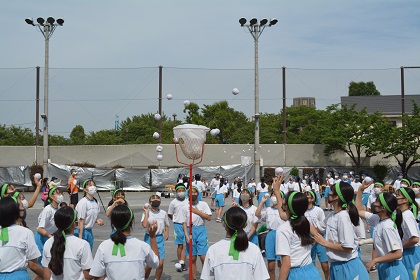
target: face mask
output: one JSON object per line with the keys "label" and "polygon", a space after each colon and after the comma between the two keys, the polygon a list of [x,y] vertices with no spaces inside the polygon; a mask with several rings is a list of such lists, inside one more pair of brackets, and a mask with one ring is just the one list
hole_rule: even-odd
{"label": "face mask", "polygon": [[177,195],[178,198],[183,199],[185,198],[185,192],[178,192]]}
{"label": "face mask", "polygon": [[346,180],[348,179],[348,176],[343,176],[343,179]]}
{"label": "face mask", "polygon": [[308,176],[303,177],[306,179],[307,179],[310,177]]}
{"label": "face mask", "polygon": [[400,180],[403,179],[403,176],[398,176],[399,181]]}
{"label": "face mask", "polygon": [[371,210],[373,214],[377,214],[381,212],[383,210],[380,211],[375,210],[379,208],[381,208],[376,206],[372,203],[371,206]]}
{"label": "face mask", "polygon": [[88,194],[92,195],[96,193],[96,186],[92,186],[88,187]]}
{"label": "face mask", "polygon": [[407,188],[408,186],[406,184],[402,184],[399,186]]}
{"label": "face mask", "polygon": [[28,201],[25,199],[20,202],[22,202],[22,206],[26,209],[28,209]]}
{"label": "face mask", "polygon": [[273,196],[270,198],[272,205],[277,205],[277,198],[274,196]]}
{"label": "face mask", "polygon": [[418,195],[420,193],[420,189],[418,188],[414,188],[412,189],[415,194]]}
{"label": "face mask", "polygon": [[153,200],[155,201],[151,201],[152,208],[153,207],[159,207],[161,203],[161,201],[157,200]]}
{"label": "face mask", "polygon": [[374,189],[374,193],[377,195],[381,193],[382,191],[382,189],[380,188],[375,187]]}
{"label": "face mask", "polygon": [[57,196],[55,201],[57,204],[61,204],[59,203],[63,202],[64,198],[63,199],[63,194],[62,196],[61,194]]}
{"label": "face mask", "polygon": [[326,176],[329,178],[331,178],[331,175],[329,174]]}
{"label": "face mask", "polygon": [[240,198],[242,202],[246,202],[249,201],[250,197],[248,194],[242,194],[241,193]]}
{"label": "face mask", "polygon": [[192,201],[197,201],[198,197],[198,195],[192,195]]}
{"label": "face mask", "polygon": [[339,176],[335,176],[335,179],[339,179]]}

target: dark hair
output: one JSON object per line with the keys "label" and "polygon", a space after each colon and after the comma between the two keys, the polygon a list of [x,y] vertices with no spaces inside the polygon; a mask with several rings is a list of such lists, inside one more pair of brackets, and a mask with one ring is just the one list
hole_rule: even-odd
{"label": "dark hair", "polygon": [[224,215],[224,219],[226,226],[226,230],[232,237],[236,230],[237,234],[236,239],[234,245],[235,250],[239,251],[244,251],[248,248],[249,244],[247,235],[243,229],[247,221],[247,215],[245,211],[239,207],[232,207],[226,211]]}
{"label": "dark hair", "polygon": [[5,197],[1,199],[0,200],[0,226],[3,228],[8,227],[16,223],[20,216],[19,215],[19,207],[15,200],[11,197]]}
{"label": "dark hair", "polygon": [[[253,205],[253,196],[251,192],[248,188],[243,188],[241,191],[241,192],[245,190],[247,191],[250,196],[249,203],[249,205]],[[239,199],[239,205],[242,206],[242,201],[243,200]]]}
{"label": "dark hair", "polygon": [[54,236],[54,240],[50,251],[51,255],[51,259],[48,265],[48,267],[55,275],[59,275],[63,274],[64,256],[66,241],[63,231],[66,232],[73,224],[75,220],[75,210],[68,206],[57,209],[54,215],[54,220],[57,230],[53,235]]}
{"label": "dark hair", "polygon": [[[336,191],[337,186],[340,190],[344,201],[344,203],[340,197],[339,196],[338,202],[339,206],[343,209],[347,209],[352,223],[355,227],[359,225],[359,214],[357,209],[353,202],[354,192],[354,188],[349,184],[343,181],[339,181],[331,188],[331,192],[335,195],[339,195]],[[347,204],[347,206],[343,207],[344,204]]]}
{"label": "dark hair", "polygon": [[195,176],[195,180],[201,180],[201,175],[199,174],[195,174],[194,178]]}
{"label": "dark hair", "polygon": [[[128,206],[124,205],[119,205],[114,208],[113,209],[110,216],[112,225],[113,225],[116,231],[111,236],[111,240],[116,244],[125,244],[127,239],[127,237],[123,234],[123,230],[127,228],[131,228],[133,222],[133,218],[132,216],[133,214],[131,210]],[[123,227],[128,226],[125,228]]]}
{"label": "dark hair", "polygon": [[292,215],[293,214],[298,217],[291,217],[289,220],[292,228],[295,233],[300,237],[301,241],[301,245],[304,246],[313,244],[313,240],[310,236],[310,224],[304,215],[308,207],[308,200],[305,194],[298,192],[289,192],[286,198],[287,206]]}
{"label": "dark hair", "polygon": [[[115,197],[118,193],[123,193],[125,197],[125,193],[122,189],[118,189],[114,191],[112,197]],[[109,207],[115,202],[114,198],[113,198],[109,201],[108,206]],[[124,204],[128,206],[128,204],[126,200],[124,198]]]}
{"label": "dark hair", "polygon": [[48,183],[47,185],[48,181],[48,178],[43,178],[42,181],[42,187],[48,187]]}
{"label": "dark hair", "polygon": [[[397,229],[401,239],[403,238],[403,233],[402,226],[401,228],[403,217],[402,219],[402,214],[401,210],[397,209],[398,205],[398,203],[397,198],[392,194],[387,192],[383,192],[385,193],[381,193],[378,197],[377,200],[385,209],[390,217],[392,217],[393,212],[395,211],[395,221],[394,221],[397,227]],[[383,205],[380,199],[381,194],[382,195],[390,211]]]}
{"label": "dark hair", "polygon": [[[415,195],[416,196],[412,188],[411,188],[404,187],[399,189],[402,195],[405,197],[405,196],[401,191],[401,189],[404,189],[410,198],[412,202],[411,204],[409,201],[410,209],[413,213],[415,218],[417,219],[419,210],[419,206],[415,199]],[[416,207],[416,213],[414,213],[414,209],[410,206],[415,205]]]}

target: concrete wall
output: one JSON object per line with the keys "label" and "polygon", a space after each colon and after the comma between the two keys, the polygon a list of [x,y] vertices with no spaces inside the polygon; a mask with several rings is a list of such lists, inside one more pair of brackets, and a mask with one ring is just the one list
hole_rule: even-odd
{"label": "concrete wall", "polygon": [[[96,167],[108,168],[118,165],[125,167],[143,168],[152,165],[160,165],[156,159],[157,153],[155,149],[157,145],[151,144],[146,145],[95,146],[56,146],[50,147],[50,159],[53,163],[69,165],[76,163],[87,162],[97,165]],[[280,144],[262,144],[260,149],[262,160],[262,166],[272,167],[277,166],[301,167],[310,166],[314,167],[321,166],[329,167],[352,166],[352,160],[344,153],[338,152],[328,157],[324,156],[323,151],[323,145],[316,145],[308,144],[302,145],[290,144],[286,145]],[[200,165],[207,166],[216,166],[236,164],[241,164],[241,156],[250,156],[253,160],[253,145],[241,144],[211,145],[205,145],[203,161]],[[0,166],[4,167],[32,165],[35,161],[35,146],[30,147],[0,146]],[[175,149],[173,145],[163,145],[163,159],[160,163],[162,167],[169,167],[180,166],[176,159]],[[395,166],[398,164],[392,159],[384,159],[381,157],[375,157],[366,160],[365,166],[371,166],[378,162]],[[37,162],[42,165],[43,155],[43,146],[37,147]],[[177,148],[180,159],[187,163],[191,162],[182,155],[181,149]]]}

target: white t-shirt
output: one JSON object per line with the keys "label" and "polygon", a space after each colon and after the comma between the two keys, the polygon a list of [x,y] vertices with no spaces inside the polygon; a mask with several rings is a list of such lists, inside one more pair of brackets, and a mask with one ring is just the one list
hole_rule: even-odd
{"label": "white t-shirt", "polygon": [[256,190],[260,192],[268,192],[268,185],[265,183],[261,183],[260,181],[257,185]]}
{"label": "white t-shirt", "polygon": [[311,252],[312,245],[302,246],[300,237],[294,232],[292,228],[289,219],[276,231],[276,255],[285,256],[290,256],[291,268],[304,266],[308,265],[312,263]]}
{"label": "white t-shirt", "polygon": [[359,182],[354,181],[354,182],[351,183],[351,185],[353,188],[355,193],[357,193],[359,188],[362,184]]}
{"label": "white t-shirt", "polygon": [[374,235],[373,237],[374,245],[378,257],[382,257],[392,251],[400,249],[402,250],[402,242],[399,235],[398,230],[394,227],[394,223],[390,217],[386,219],[381,221],[378,215],[369,212],[365,212],[365,218],[368,224],[375,227]]}
{"label": "white t-shirt", "polygon": [[201,279],[229,279],[252,280],[269,279],[269,275],[263,258],[259,248],[254,244],[250,242],[247,249],[245,251],[239,252],[239,260],[233,260],[233,257],[228,255],[230,246],[230,239],[225,238],[209,247],[208,251],[207,251],[201,274]]}
{"label": "white t-shirt", "polygon": [[296,182],[289,182],[288,185],[288,190],[289,192],[296,191],[300,192],[299,184]]}
{"label": "white t-shirt", "polygon": [[159,259],[148,244],[136,238],[128,237],[125,246],[126,257],[121,257],[120,250],[116,256],[112,255],[114,243],[111,239],[106,240],[101,243],[98,248],[89,274],[96,277],[107,275],[108,279],[121,280],[131,279],[132,280],[144,279],[145,273],[145,266],[146,264],[153,269],[157,268],[159,263]]}
{"label": "white t-shirt", "polygon": [[[403,221],[401,227],[402,225],[403,234],[402,243],[406,242],[409,239],[414,236],[419,238],[419,228],[416,220],[413,213],[409,209],[402,212]],[[420,246],[420,240],[414,245],[415,246]]]}
{"label": "white t-shirt", "polygon": [[318,193],[319,193],[319,185],[315,182],[311,182],[311,189]]}
{"label": "white t-shirt", "polygon": [[359,224],[360,225],[356,226],[353,225],[355,233],[358,239],[366,239],[366,233],[365,224],[363,220],[359,217]]}
{"label": "white t-shirt", "polygon": [[377,200],[378,196],[374,193],[370,195],[368,199],[367,208],[370,209],[371,209],[371,204]]}
{"label": "white t-shirt", "polygon": [[184,221],[182,216],[180,212],[183,206],[188,205],[188,199],[180,200],[179,200],[176,198],[170,202],[168,209],[168,213],[169,215],[173,215],[173,222],[176,223],[181,223]]}
{"label": "white t-shirt", "polygon": [[371,194],[373,192],[374,184],[373,183],[369,185],[363,192],[363,193],[367,193]]}
{"label": "white t-shirt", "polygon": [[3,273],[13,272],[19,270],[25,270],[28,266],[28,261],[36,259],[41,256],[41,255],[35,242],[34,235],[32,231],[24,227],[17,225],[12,225],[8,227],[8,231],[9,241],[6,243],[0,241],[0,272]]}
{"label": "white t-shirt", "polygon": [[[163,235],[165,231],[165,227],[168,226],[169,228],[169,219],[167,214],[166,211],[159,209],[157,213],[151,210],[149,210],[148,223],[149,224],[153,221],[157,221],[157,228],[156,235]],[[145,217],[145,213],[143,213],[142,216],[141,220],[143,223],[143,221]],[[147,231],[144,233],[148,233],[148,227],[144,230]]]}
{"label": "white t-shirt", "polygon": [[280,190],[283,191],[284,194],[287,194],[289,190],[287,184],[282,183],[280,186]]}
{"label": "white t-shirt", "polygon": [[330,187],[334,185],[335,181],[334,178],[330,177],[332,178],[327,178],[327,183],[326,187]]}
{"label": "white t-shirt", "polygon": [[[81,271],[91,269],[93,262],[92,253],[88,242],[73,235],[66,235],[66,241],[64,255],[63,262],[64,260],[63,270],[63,274],[56,276],[51,271],[51,279],[56,280],[66,280],[81,279],[82,276],[84,278]],[[41,263],[43,267],[48,267],[51,260],[51,253],[50,251],[54,241],[54,237],[50,237],[46,242],[44,246],[43,254]]]}
{"label": "white t-shirt", "polygon": [[397,181],[396,179],[393,185],[393,186],[395,190],[395,191],[399,189],[400,187],[401,180],[397,179]]}
{"label": "white t-shirt", "polygon": [[204,183],[200,181],[194,180],[192,183],[193,188],[194,186],[197,187],[197,188],[199,192],[203,192],[205,189]]}
{"label": "white t-shirt", "polygon": [[263,221],[265,221],[268,229],[277,230],[284,222],[280,217],[279,213],[277,208],[269,207],[264,207],[261,212],[261,216],[260,220]]}
{"label": "white t-shirt", "polygon": [[212,189],[219,186],[220,184],[220,179],[217,180],[216,178],[213,178],[210,183],[210,188]]}
{"label": "white t-shirt", "polygon": [[90,200],[86,197],[85,197],[80,200],[76,206],[77,215],[78,220],[83,218],[84,222],[84,228],[87,229],[92,229],[96,222],[99,216],[100,210],[99,204],[94,200],[95,199]]}
{"label": "white t-shirt", "polygon": [[57,228],[55,225],[54,219],[54,215],[58,208],[54,208],[51,204],[49,204],[42,210],[38,217],[38,228],[44,228],[48,233],[52,235],[56,230],[57,232]]}
{"label": "white t-shirt", "polygon": [[237,189],[234,189],[233,192],[233,198],[240,198],[240,194]]}
{"label": "white t-shirt", "polygon": [[304,215],[312,226],[313,226],[321,232],[322,234],[325,233],[326,227],[325,222],[324,224],[325,216],[324,212],[320,207],[314,206],[312,208],[307,210]]}
{"label": "white t-shirt", "polygon": [[250,231],[252,228],[252,224],[255,223],[259,222],[257,216],[256,218],[255,214],[257,207],[253,205],[252,205],[247,208],[240,206],[246,213],[247,215],[247,221],[246,225],[244,229],[245,232],[250,232]]}
{"label": "white t-shirt", "polygon": [[[212,215],[210,208],[207,203],[203,201],[199,201],[199,202],[191,207],[196,208],[202,212],[209,215]],[[190,213],[189,210],[189,203],[183,207],[182,210],[183,222],[187,223],[187,226],[189,226]],[[194,213],[192,215],[192,220],[193,226],[201,226],[205,224],[205,220],[198,215]]]}
{"label": "white t-shirt", "polygon": [[224,194],[228,192],[228,186],[226,185],[224,185],[218,188],[216,188],[216,194]]}
{"label": "white t-shirt", "polygon": [[351,222],[349,214],[345,209],[337,213],[333,213],[326,218],[326,240],[336,243],[341,244],[342,247],[347,248],[352,248],[352,252],[348,253],[334,250],[326,248],[328,257],[330,262],[341,261],[347,261],[356,258],[358,255],[358,239],[355,233],[353,224]]}

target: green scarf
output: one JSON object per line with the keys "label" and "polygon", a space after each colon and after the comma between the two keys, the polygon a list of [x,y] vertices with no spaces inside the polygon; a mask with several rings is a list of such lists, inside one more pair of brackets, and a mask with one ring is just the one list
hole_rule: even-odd
{"label": "green scarf", "polygon": [[[118,255],[118,251],[120,252],[120,256],[122,257],[126,256],[125,247],[125,245],[121,243],[115,244],[114,242],[112,253],[113,256],[117,256]],[[129,207],[130,213],[130,218],[126,224],[121,228],[120,229],[116,228],[118,230],[124,231],[131,223],[133,219],[133,213],[131,209]]]}

